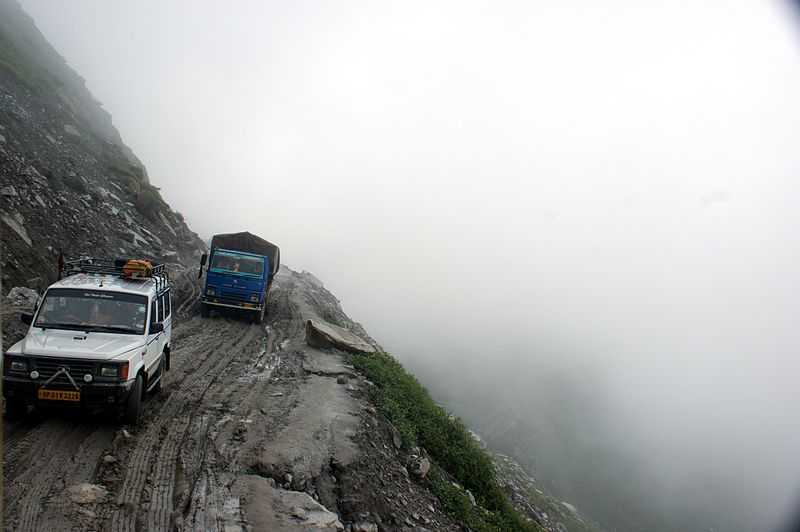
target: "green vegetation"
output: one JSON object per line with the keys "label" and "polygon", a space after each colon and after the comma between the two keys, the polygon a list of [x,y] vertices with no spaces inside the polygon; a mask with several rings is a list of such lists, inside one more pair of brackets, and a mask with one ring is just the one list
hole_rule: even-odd
{"label": "green vegetation", "polygon": [[[538,527],[514,511],[497,482],[494,466],[490,457],[480,446],[460,420],[450,415],[433,401],[426,389],[389,354],[381,353],[372,355],[353,355],[351,359],[354,366],[376,385],[371,391],[372,397],[381,412],[399,430],[405,447],[416,445],[423,446],[436,463],[429,474],[430,486],[449,514],[473,530],[481,532],[511,531],[539,531]],[[472,505],[465,491],[452,484],[449,476],[474,495],[479,506]]]}

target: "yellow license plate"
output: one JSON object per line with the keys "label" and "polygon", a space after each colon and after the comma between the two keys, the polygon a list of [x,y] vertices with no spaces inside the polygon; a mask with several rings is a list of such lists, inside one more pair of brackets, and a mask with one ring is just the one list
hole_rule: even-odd
{"label": "yellow license plate", "polygon": [[69,391],[55,390],[39,389],[37,393],[38,399],[43,400],[65,401],[78,402],[80,401],[80,391]]}

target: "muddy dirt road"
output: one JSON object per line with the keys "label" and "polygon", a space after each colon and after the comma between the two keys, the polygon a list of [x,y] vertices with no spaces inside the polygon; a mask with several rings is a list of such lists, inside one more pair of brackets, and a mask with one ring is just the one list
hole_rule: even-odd
{"label": "muddy dirt road", "polygon": [[[114,421],[65,413],[30,414],[23,422],[4,422],[4,529],[18,531],[67,530],[150,531],[193,530],[336,530],[351,521],[388,515],[401,528],[423,523],[440,530],[452,527],[439,513],[437,500],[405,478],[378,420],[362,396],[366,383],[347,366],[342,355],[309,348],[305,343],[304,320],[315,319],[346,326],[369,339],[341,310],[336,299],[312,277],[286,270],[277,275],[266,322],[260,326],[220,316],[204,319],[194,314],[195,286],[189,282],[184,288],[187,302],[179,307],[173,338],[172,369],[167,375],[163,392],[147,399],[143,422],[135,428],[121,426]],[[393,504],[394,491],[402,494],[402,504]]]}

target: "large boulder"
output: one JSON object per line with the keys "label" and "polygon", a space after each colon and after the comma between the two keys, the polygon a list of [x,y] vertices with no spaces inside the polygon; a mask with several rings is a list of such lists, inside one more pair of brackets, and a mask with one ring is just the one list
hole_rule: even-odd
{"label": "large boulder", "polygon": [[333,348],[352,353],[361,354],[370,354],[376,351],[375,347],[348,330],[339,327],[326,322],[311,320],[306,321],[306,341],[310,346],[318,348]]}
{"label": "large boulder", "polygon": [[35,305],[38,298],[38,293],[33,289],[26,287],[13,287],[8,293],[7,298],[10,304],[22,307],[32,307]]}

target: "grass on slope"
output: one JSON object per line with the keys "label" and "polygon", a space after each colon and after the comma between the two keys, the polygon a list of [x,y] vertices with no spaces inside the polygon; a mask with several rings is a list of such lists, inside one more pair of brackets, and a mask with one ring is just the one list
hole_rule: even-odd
{"label": "grass on slope", "polygon": [[[435,462],[429,475],[432,490],[439,498],[450,515],[477,532],[520,531],[539,531],[538,527],[524,518],[513,509],[497,482],[493,461],[474,439],[460,420],[451,416],[431,399],[426,389],[389,354],[381,353],[370,355],[352,355],[352,364],[377,386],[372,388],[373,399],[380,410],[399,431],[406,446],[419,445],[425,448]],[[472,492],[479,506],[473,506],[465,493],[448,480],[448,475]]]}

